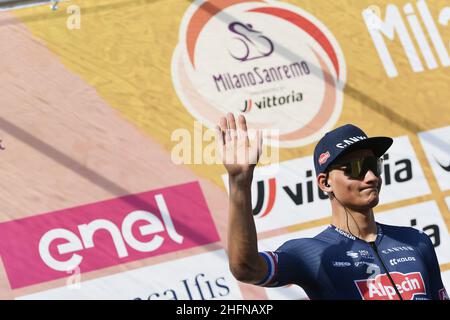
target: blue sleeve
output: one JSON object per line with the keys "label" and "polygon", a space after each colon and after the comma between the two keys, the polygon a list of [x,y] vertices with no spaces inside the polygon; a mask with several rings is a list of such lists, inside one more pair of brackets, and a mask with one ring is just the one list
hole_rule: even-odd
{"label": "blue sleeve", "polygon": [[430,294],[433,300],[449,300],[449,298],[442,281],[440,268],[439,264],[434,247],[430,239],[426,234],[422,232],[421,234],[421,240],[419,246],[420,251],[426,262],[430,280]]}
{"label": "blue sleeve", "polygon": [[255,285],[267,287],[278,287],[293,284],[301,285],[303,281],[300,277],[306,274],[305,266],[298,255],[292,248],[292,242],[288,241],[275,251],[258,252],[265,260],[268,267],[268,272],[265,278]]}

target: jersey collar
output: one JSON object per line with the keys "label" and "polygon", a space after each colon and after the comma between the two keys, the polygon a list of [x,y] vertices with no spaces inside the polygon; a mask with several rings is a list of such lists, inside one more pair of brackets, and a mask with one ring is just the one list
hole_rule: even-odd
{"label": "jersey collar", "polygon": [[[361,241],[367,244],[369,244],[370,243],[353,235],[331,224],[330,224],[328,228],[339,235],[339,236],[344,237],[353,241]],[[383,230],[382,225],[376,222],[377,230],[377,236],[375,240],[375,244],[378,246],[380,243],[383,236]]]}

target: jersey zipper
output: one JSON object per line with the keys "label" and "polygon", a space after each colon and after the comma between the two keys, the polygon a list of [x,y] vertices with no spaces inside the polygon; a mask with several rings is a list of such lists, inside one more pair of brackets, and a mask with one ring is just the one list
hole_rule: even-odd
{"label": "jersey zipper", "polygon": [[394,282],[389,272],[379,254],[377,248],[375,244],[375,242],[370,242],[370,244],[374,251],[376,255],[380,261],[390,281],[400,300],[404,300],[403,299]]}

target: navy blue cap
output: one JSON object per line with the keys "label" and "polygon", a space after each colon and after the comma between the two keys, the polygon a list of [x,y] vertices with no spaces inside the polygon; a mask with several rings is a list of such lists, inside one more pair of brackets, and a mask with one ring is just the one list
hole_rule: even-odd
{"label": "navy blue cap", "polygon": [[314,152],[314,163],[316,174],[324,173],[327,169],[338,157],[343,155],[348,152],[360,149],[371,149],[376,157],[381,157],[389,148],[393,144],[393,139],[389,137],[373,137],[369,138],[361,129],[351,124],[346,124],[327,133],[321,139],[316,146]]}

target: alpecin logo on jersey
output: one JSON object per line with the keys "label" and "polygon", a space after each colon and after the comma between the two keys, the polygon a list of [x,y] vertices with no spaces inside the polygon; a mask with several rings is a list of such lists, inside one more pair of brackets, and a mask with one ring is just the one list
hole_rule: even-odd
{"label": "alpecin logo on jersey", "polygon": [[[363,300],[400,300],[386,273],[375,277],[375,279],[370,279],[356,280],[354,281],[360,293]],[[413,272],[405,274],[398,272],[391,272],[390,274],[399,292],[404,300],[412,300],[417,295],[425,295],[426,291],[423,279],[420,272]]]}

